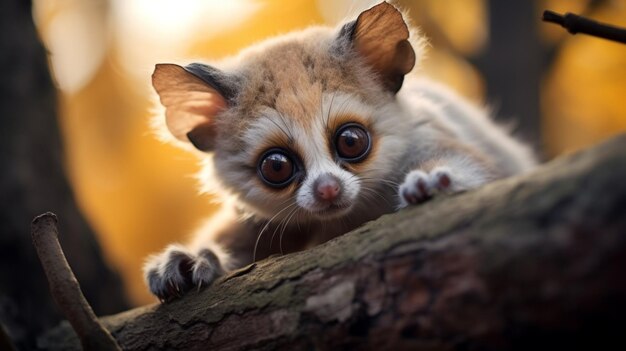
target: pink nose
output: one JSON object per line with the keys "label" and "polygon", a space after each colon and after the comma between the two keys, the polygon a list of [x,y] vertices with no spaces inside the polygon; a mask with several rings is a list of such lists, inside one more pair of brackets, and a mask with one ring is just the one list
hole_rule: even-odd
{"label": "pink nose", "polygon": [[336,199],[339,195],[341,191],[341,187],[338,179],[334,176],[330,174],[323,174],[315,181],[314,186],[315,190],[315,194],[318,200],[328,201],[332,201]]}

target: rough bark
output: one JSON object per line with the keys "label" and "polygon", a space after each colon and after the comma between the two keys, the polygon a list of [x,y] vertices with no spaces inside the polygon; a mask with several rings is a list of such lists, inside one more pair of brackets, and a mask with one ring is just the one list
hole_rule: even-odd
{"label": "rough bark", "polygon": [[48,70],[46,53],[38,38],[33,22],[30,1],[9,0],[0,2],[0,224],[0,319],[0,324],[4,325],[8,335],[20,349],[32,349],[37,334],[59,323],[61,317],[49,294],[46,280],[32,245],[28,225],[34,216],[46,211],[53,211],[61,217],[62,243],[69,261],[81,282],[86,296],[98,314],[111,314],[127,308],[119,278],[105,264],[94,236],[78,209],[63,169],[61,137],[57,123],[56,92]]}
{"label": "rough bark", "polygon": [[[625,349],[624,330],[626,323],[626,140],[625,135],[593,149],[549,163],[531,174],[493,183],[475,191],[436,199],[423,205],[386,216],[318,247],[299,253],[267,259],[224,278],[208,288],[167,304],[147,306],[102,319],[124,350],[168,349],[203,350],[259,349],[264,350],[335,349],[446,350]],[[39,339],[40,346],[54,350],[77,349],[80,345],[68,325],[62,325]]]}

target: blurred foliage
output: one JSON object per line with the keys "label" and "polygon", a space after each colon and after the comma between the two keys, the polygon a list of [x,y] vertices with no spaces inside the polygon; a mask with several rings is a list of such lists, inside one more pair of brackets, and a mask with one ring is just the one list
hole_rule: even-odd
{"label": "blurred foliage", "polygon": [[[162,249],[167,243],[185,240],[202,219],[215,209],[207,195],[198,195],[192,175],[197,168],[196,159],[191,155],[157,141],[149,129],[151,103],[150,76],[154,63],[184,61],[199,57],[217,60],[259,40],[313,24],[338,24],[342,19],[354,16],[377,1],[296,0],[292,1],[264,0],[188,0],[179,2],[168,0],[36,0],[34,13],[40,32],[51,53],[51,65],[62,93],[61,124],[65,139],[67,166],[79,203],[99,235],[110,262],[124,275],[130,297],[139,305],[153,300],[142,283],[140,267],[147,254]],[[626,128],[626,46],[582,36],[571,37],[560,30],[536,21],[546,47],[555,52],[555,60],[549,63],[542,92],[544,136],[547,155],[555,155],[591,144]],[[429,38],[431,46],[419,72],[443,81],[474,101],[484,103],[485,83],[481,75],[470,62],[489,44],[487,4],[484,0],[396,1]],[[545,0],[536,2],[538,19],[542,8],[583,13],[611,23],[626,25],[626,1]]]}
{"label": "blurred foliage", "polygon": [[[546,74],[542,97],[543,124],[546,152],[551,155],[574,151],[626,130],[626,45],[577,34],[560,42],[551,70]],[[602,1],[599,5],[592,7],[585,14],[599,21],[626,27],[626,1]],[[560,1],[564,13],[568,8],[565,1]]]}

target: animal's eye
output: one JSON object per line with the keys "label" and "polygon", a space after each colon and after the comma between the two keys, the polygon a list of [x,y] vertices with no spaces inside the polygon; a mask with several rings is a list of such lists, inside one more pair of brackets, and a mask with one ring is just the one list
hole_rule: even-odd
{"label": "animal's eye", "polygon": [[293,181],[295,173],[295,164],[285,151],[278,149],[272,149],[265,152],[259,161],[258,168],[258,174],[265,183],[273,187],[279,188],[284,187]]}
{"label": "animal's eye", "polygon": [[344,125],[337,130],[335,137],[335,147],[338,156],[345,161],[350,162],[358,162],[364,159],[370,151],[371,145],[371,140],[368,131],[361,125],[354,123],[350,123]]}

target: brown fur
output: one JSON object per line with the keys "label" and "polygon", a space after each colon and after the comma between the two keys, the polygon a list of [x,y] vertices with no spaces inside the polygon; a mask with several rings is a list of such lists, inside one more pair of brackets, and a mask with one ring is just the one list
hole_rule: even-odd
{"label": "brown fur", "polygon": [[[189,281],[196,285],[210,283],[222,268],[227,271],[274,253],[294,252],[321,243],[402,206],[426,200],[437,192],[451,192],[471,189],[494,179],[517,173],[530,167],[532,159],[526,150],[485,119],[482,111],[469,107],[458,97],[427,82],[421,86],[406,82],[400,91],[404,78],[420,58],[424,39],[412,35],[399,10],[384,2],[360,14],[356,20],[336,29],[315,27],[269,40],[249,48],[215,68],[197,64],[184,67],[157,66],[153,79],[166,109],[167,125],[179,141],[190,140],[199,151],[205,169],[199,176],[204,187],[222,195],[225,204],[221,214],[199,231],[190,250],[174,245],[151,259],[145,269],[150,289],[162,299],[172,298],[171,284],[181,285]],[[261,155],[271,148],[280,148],[303,168],[300,178],[281,189],[272,188],[258,177],[257,170]],[[337,132],[345,123],[359,123],[369,132],[371,143],[369,154],[357,163],[339,159],[333,142]],[[172,254],[181,250],[194,261],[189,265],[203,268],[185,272],[168,269]],[[214,251],[223,267],[208,267],[199,252],[208,248]],[[336,191],[332,198],[324,198],[325,191]],[[213,99],[196,100],[203,94]],[[418,194],[427,185],[428,194]],[[488,150],[500,150],[494,157]],[[440,184],[451,184],[443,190]],[[184,94],[191,87],[191,94]]]}

